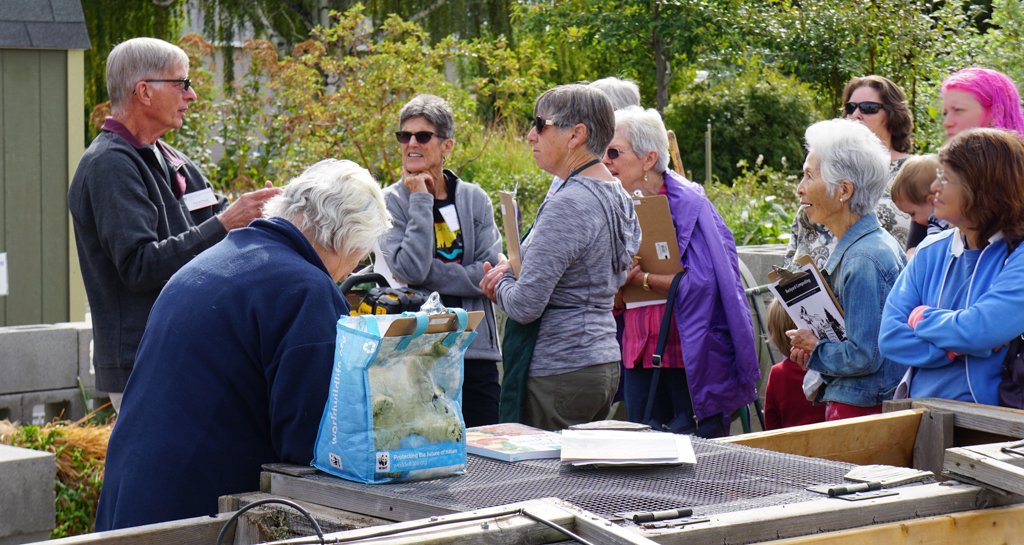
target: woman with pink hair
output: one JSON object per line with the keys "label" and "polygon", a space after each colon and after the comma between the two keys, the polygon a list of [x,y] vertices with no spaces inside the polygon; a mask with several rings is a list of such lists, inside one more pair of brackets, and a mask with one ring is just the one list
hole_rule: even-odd
{"label": "woman with pink hair", "polygon": [[[996,70],[984,68],[965,68],[952,74],[945,79],[941,88],[943,107],[943,125],[948,143],[955,135],[968,129],[986,127],[1012,131],[1024,139],[1024,115],[1022,111],[1019,94],[1015,84],[1008,76]],[[917,246],[927,234],[927,228],[912,223],[907,243],[908,250]]]}
{"label": "woman with pink hair", "polygon": [[1014,131],[1024,137],[1024,113],[1022,113],[1018,91],[1013,81],[1000,71],[984,68],[965,68],[947,77],[943,83],[941,90],[943,102],[943,126],[946,132],[947,140],[966,129],[980,127],[989,127]]}

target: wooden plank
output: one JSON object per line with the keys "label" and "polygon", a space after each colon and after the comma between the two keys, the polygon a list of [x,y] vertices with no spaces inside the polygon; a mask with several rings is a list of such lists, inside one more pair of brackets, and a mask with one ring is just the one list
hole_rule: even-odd
{"label": "wooden plank", "polygon": [[[6,97],[7,65],[5,52],[0,51],[0,252],[7,252],[7,222],[6,218],[7,196],[6,198],[9,179],[6,169],[6,136],[9,123],[7,112],[8,101]],[[8,296],[0,296],[0,326],[7,325]]]}
{"label": "wooden plank", "polygon": [[[1017,496],[1002,496],[980,487],[957,483],[898,486],[896,495],[854,502],[831,498],[799,503],[738,511],[708,516],[709,521],[682,528],[637,531],[646,537],[660,543],[711,544],[745,543],[845,529],[872,524],[975,509],[983,505],[1004,505],[1018,500]],[[335,479],[326,476],[296,477],[270,473],[271,495],[283,496],[359,513],[386,513],[385,518],[409,520],[442,514],[412,516],[412,512],[438,509],[353,493],[331,484]]]}
{"label": "wooden plank", "polygon": [[955,414],[955,427],[981,431],[1008,437],[1024,438],[1024,411],[1002,407],[933,398],[913,399],[912,407],[921,408],[950,412]]}
{"label": "wooden plank", "polygon": [[41,274],[39,280],[42,287],[39,312],[42,323],[64,322],[69,320],[68,299],[68,229],[69,221],[67,201],[68,178],[67,147],[67,56],[65,51],[40,51],[40,85],[41,109],[38,121],[42,154],[37,158],[39,162],[41,195],[40,211],[38,219],[42,246],[41,251]]}
{"label": "wooden plank", "polygon": [[[392,545],[449,545],[453,543],[477,545],[525,545],[557,542],[565,539],[561,532],[526,517],[509,513],[521,509],[572,530],[576,516],[551,500],[533,500],[524,502],[437,517],[431,517],[427,520],[414,520],[377,527],[359,529],[330,534],[330,538],[340,540],[367,539],[382,532],[396,533],[393,537],[373,541]],[[303,543],[316,543],[317,539],[298,538],[274,542],[275,545]],[[431,528],[415,530],[426,522],[436,524]],[[626,542],[604,542],[619,545]],[[634,542],[648,544],[651,541]]]}
{"label": "wooden plank", "polygon": [[933,472],[937,476],[941,476],[945,455],[945,450],[953,446],[955,414],[937,410],[930,410],[922,416],[913,452],[913,467]]}
{"label": "wooden plank", "polygon": [[[8,121],[7,116],[7,101],[4,95],[7,78],[7,56],[0,50],[0,195],[5,196],[0,204],[0,252],[7,252],[7,203],[8,199],[7,194],[8,179],[7,174],[7,163],[4,159],[6,152],[6,137]],[[0,326],[7,326],[7,295],[0,295]],[[6,267],[10,268],[9,262]]]}
{"label": "wooden plank", "polygon": [[862,545],[866,544],[913,545],[967,544],[972,545],[1024,545],[1024,504],[1004,507],[974,510],[946,515],[936,516],[802,537],[762,542],[774,545]]}
{"label": "wooden plank", "polygon": [[[40,542],[33,545],[209,545],[214,543],[222,526],[233,513],[222,513],[215,516],[205,516],[111,531],[88,534]],[[226,543],[233,543],[233,532],[228,532]]]}
{"label": "wooden plank", "polygon": [[[359,515],[298,500],[293,500],[309,512],[317,522],[324,533],[335,532],[385,525],[393,521]],[[279,513],[288,529],[298,535],[316,535],[312,525],[304,516],[289,507],[278,504],[267,504],[245,513],[241,518],[249,520],[256,517],[250,517],[249,513],[272,510]],[[260,492],[253,492],[219,497],[219,510],[223,512],[236,511],[257,501],[279,497]],[[269,539],[265,535],[262,541]]]}
{"label": "wooden plank", "polygon": [[[67,73],[66,84],[67,107],[66,146],[65,163],[67,167],[66,179],[69,185],[85,148],[84,137],[85,118],[84,93],[84,50],[68,50],[66,62]],[[72,225],[70,219],[70,211],[66,209],[65,213],[68,230],[66,234],[68,256],[69,298],[69,321],[81,321],[85,320],[86,297],[75,245]]]}
{"label": "wooden plank", "polygon": [[1000,450],[1004,447],[1014,447],[1019,451],[1024,451],[1021,441],[967,447],[953,448],[946,451],[944,469],[954,477],[961,476],[969,478],[973,482],[977,482],[995,489],[1024,495],[1024,457],[1018,454],[1005,453]]}
{"label": "wooden plank", "polygon": [[901,399],[899,400],[889,400],[883,401],[883,413],[894,412],[914,408],[912,407],[914,399]]}
{"label": "wooden plank", "polygon": [[552,502],[575,514],[575,519],[573,531],[592,543],[606,545],[631,544],[637,545],[654,544],[655,542],[641,535],[640,530],[634,527],[626,527],[615,524],[604,518],[562,500],[548,499]]}
{"label": "wooden plank", "polygon": [[920,408],[895,412],[740,435],[718,440],[722,441],[779,452],[859,464],[885,464],[904,467],[911,467],[915,440],[922,416],[927,410]]}
{"label": "wooden plank", "polygon": [[8,256],[9,290],[5,325],[42,324],[41,308],[42,294],[41,273],[43,243],[39,227],[42,195],[40,184],[40,159],[42,155],[39,121],[41,110],[40,51],[7,50],[2,52],[6,72],[3,84],[4,142],[3,154],[6,184],[5,221],[6,238],[5,243]]}
{"label": "wooden plank", "polygon": [[364,515],[397,521],[406,521],[456,513],[456,509],[427,506],[412,499],[408,500],[381,496],[360,496],[347,489],[334,484],[335,477],[319,474],[302,477],[295,477],[283,474],[263,472],[262,480],[270,486],[261,491],[277,496],[283,496]]}
{"label": "wooden plank", "polygon": [[849,529],[869,525],[972,510],[988,505],[1005,505],[1021,499],[1015,496],[1000,496],[979,487],[963,484],[932,484],[898,487],[898,495],[859,501],[847,501],[836,498],[776,506],[709,516],[709,522],[673,530],[645,531],[645,536],[661,544],[676,545],[725,545],[751,543],[802,536]]}

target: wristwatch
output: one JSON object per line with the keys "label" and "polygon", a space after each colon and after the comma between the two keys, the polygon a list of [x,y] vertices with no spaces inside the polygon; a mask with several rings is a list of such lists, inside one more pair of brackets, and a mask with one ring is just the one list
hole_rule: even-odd
{"label": "wristwatch", "polygon": [[651,289],[650,285],[649,284],[649,274],[651,273],[645,272],[643,276],[643,281],[642,288],[646,291],[650,291]]}

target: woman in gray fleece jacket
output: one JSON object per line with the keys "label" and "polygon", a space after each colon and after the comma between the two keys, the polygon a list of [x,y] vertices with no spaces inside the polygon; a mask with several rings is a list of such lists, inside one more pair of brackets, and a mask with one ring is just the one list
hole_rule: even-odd
{"label": "woman in gray fleece jacket", "polygon": [[[538,166],[567,182],[539,208],[535,225],[521,246],[522,267],[517,279],[505,261],[493,268],[485,264],[486,275],[481,285],[485,294],[497,303],[516,324],[536,324],[536,339],[526,373],[523,396],[518,400],[521,422],[541,428],[555,430],[605,417],[618,386],[620,356],[611,309],[615,295],[638,248],[640,231],[630,198],[600,160],[614,133],[614,112],[605,94],[581,84],[559,86],[544,93],[536,100],[534,125],[528,136]],[[511,375],[509,367],[510,354],[506,345],[505,357],[506,377]],[[506,420],[506,402],[511,400],[502,393],[502,417]],[[507,378],[502,388],[511,387]]]}
{"label": "woman in gray fleece jacket", "polygon": [[477,329],[478,334],[465,354],[463,397],[462,409],[466,425],[470,427],[497,423],[499,394],[497,363],[500,357],[492,305],[483,295],[479,285],[484,273],[484,263],[496,264],[501,250],[501,243],[489,198],[479,186],[461,180],[451,171],[443,168],[444,160],[454,146],[454,123],[451,109],[446,101],[434,95],[419,95],[408,102],[400,111],[400,131],[395,133],[402,150],[403,179],[385,190],[386,205],[393,219],[393,228],[383,237],[383,252],[388,265],[396,277],[412,286],[439,292],[445,306],[485,312],[485,317]]}

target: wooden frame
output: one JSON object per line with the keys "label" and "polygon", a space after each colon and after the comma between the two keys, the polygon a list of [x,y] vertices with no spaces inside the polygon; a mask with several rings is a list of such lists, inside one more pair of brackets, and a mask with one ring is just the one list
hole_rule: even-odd
{"label": "wooden frame", "polygon": [[922,417],[927,411],[923,407],[882,414],[746,434],[720,439],[725,442],[791,454],[858,464],[882,464],[911,467],[915,445]]}

